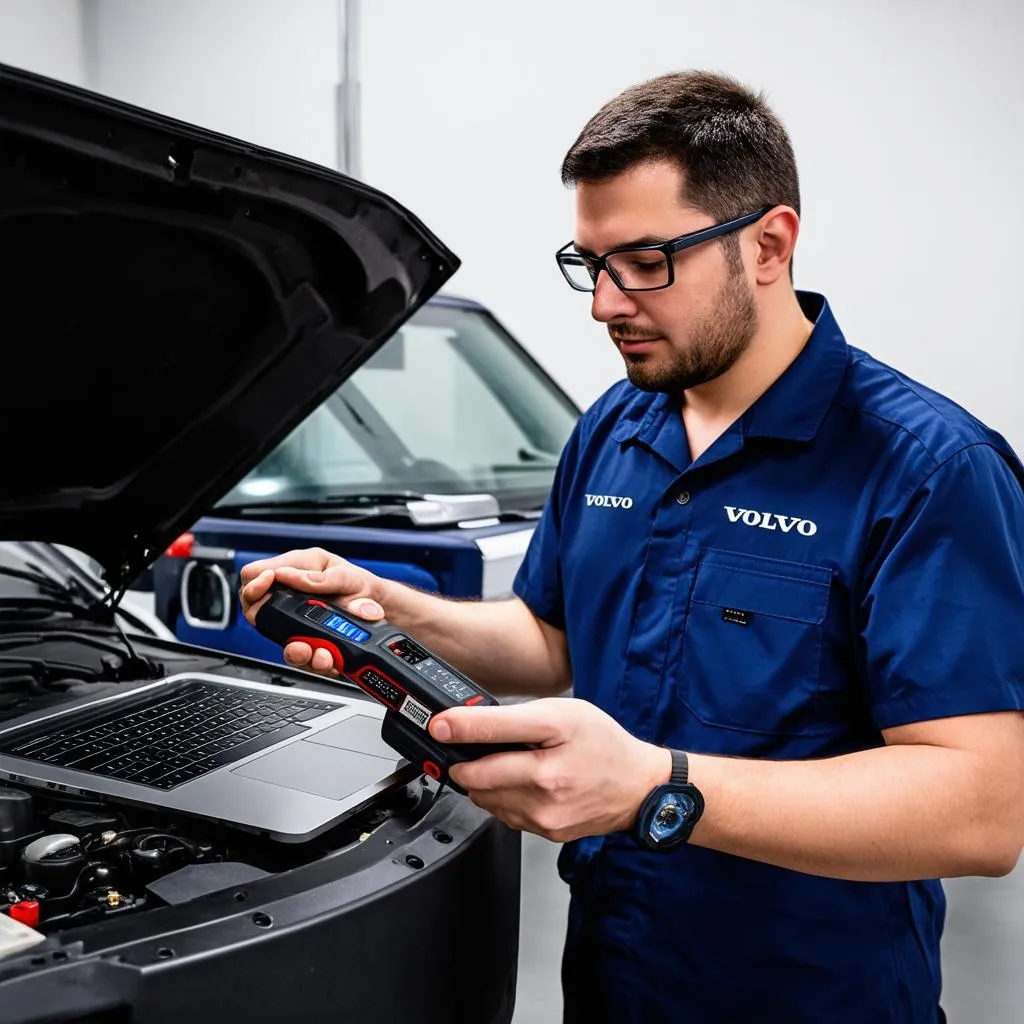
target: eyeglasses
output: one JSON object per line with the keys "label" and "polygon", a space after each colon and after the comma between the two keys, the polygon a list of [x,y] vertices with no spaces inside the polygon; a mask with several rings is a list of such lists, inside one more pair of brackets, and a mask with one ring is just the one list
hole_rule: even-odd
{"label": "eyeglasses", "polygon": [[556,253],[556,260],[564,276],[573,289],[593,293],[600,271],[605,270],[618,288],[624,291],[650,291],[670,287],[674,281],[674,254],[702,243],[729,234],[757,221],[774,207],[767,206],[758,211],[677,237],[662,243],[613,249],[600,256],[585,255],[570,249],[571,241]]}

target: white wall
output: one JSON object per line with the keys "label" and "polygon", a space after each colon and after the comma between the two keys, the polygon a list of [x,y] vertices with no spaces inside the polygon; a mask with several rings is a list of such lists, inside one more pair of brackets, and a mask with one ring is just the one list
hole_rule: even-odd
{"label": "white wall", "polygon": [[[465,261],[450,288],[489,303],[577,400],[586,405],[623,371],[603,330],[589,319],[587,298],[568,291],[554,267],[553,252],[572,235],[573,196],[558,183],[559,161],[583,124],[602,102],[635,81],[672,69],[694,66],[725,70],[766,91],[794,138],[803,183],[804,221],[797,257],[797,285],[826,292],[851,340],[959,400],[1024,448],[1024,303],[1014,243],[1024,227],[1024,203],[1018,183],[1024,176],[1024,82],[1018,50],[1024,38],[1024,4],[1011,0],[860,0],[855,4],[784,0],[768,6],[749,0],[652,0],[629,8],[618,0],[520,0],[514,5],[481,4],[475,0],[362,0],[362,176],[411,206]],[[335,87],[339,78],[339,0],[178,0],[174,4],[115,0],[0,0],[0,59],[91,86],[102,92],[332,166],[336,160]]]}
{"label": "white wall", "polygon": [[767,92],[794,139],[802,181],[804,219],[796,263],[796,285],[826,292],[850,340],[968,405],[1024,451],[1024,289],[1016,242],[1024,230],[1024,77],[1020,53],[1024,37],[1024,5],[1015,0],[860,0],[856,3],[653,0],[631,5],[614,0],[578,3],[526,0],[503,6],[472,0],[363,0],[363,176],[413,207],[465,260],[451,288],[490,304],[577,399],[586,404],[622,374],[620,361],[603,330],[589,319],[587,297],[571,293],[558,274],[552,253],[572,236],[573,197],[559,183],[560,158],[598,105],[635,81],[684,66],[724,70]]}
{"label": "white wall", "polygon": [[73,84],[84,85],[85,69],[83,57],[80,0],[0,0],[0,62]]}
{"label": "white wall", "polygon": [[334,0],[178,0],[172,3],[132,0],[86,0],[94,22],[90,26],[92,86],[102,93],[236,137],[330,166],[336,164],[335,86],[339,75],[339,4]]}

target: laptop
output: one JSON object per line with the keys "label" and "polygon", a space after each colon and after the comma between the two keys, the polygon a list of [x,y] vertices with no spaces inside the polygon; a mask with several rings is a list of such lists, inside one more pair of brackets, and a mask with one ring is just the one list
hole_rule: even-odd
{"label": "laptop", "polygon": [[0,727],[0,778],[21,786],[99,798],[191,815],[256,832],[282,842],[303,842],[331,828],[384,793],[409,782],[420,772],[379,737],[385,708],[364,699],[184,672],[120,693],[24,716]]}

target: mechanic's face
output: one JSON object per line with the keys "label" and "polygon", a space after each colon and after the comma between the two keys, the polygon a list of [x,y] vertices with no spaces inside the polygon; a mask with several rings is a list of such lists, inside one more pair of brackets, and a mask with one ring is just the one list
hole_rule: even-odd
{"label": "mechanic's face", "polygon": [[[604,271],[598,275],[592,303],[592,317],[608,326],[609,334],[623,356],[630,381],[642,390],[678,393],[713,380],[729,369],[747,348],[757,329],[757,310],[752,289],[739,258],[730,260],[720,241],[713,240],[674,255],[675,282],[669,287],[649,292],[622,292]],[[683,205],[683,175],[674,164],[659,161],[638,165],[607,181],[577,185],[575,247],[597,255],[624,245],[670,239],[713,225],[714,217]]]}

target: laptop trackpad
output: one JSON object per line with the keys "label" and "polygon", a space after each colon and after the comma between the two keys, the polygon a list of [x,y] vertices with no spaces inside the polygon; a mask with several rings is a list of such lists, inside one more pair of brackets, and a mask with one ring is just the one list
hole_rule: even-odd
{"label": "laptop trackpad", "polygon": [[298,791],[317,795],[334,800],[341,800],[364,787],[382,780],[395,771],[399,758],[387,759],[368,754],[304,740],[298,740],[232,770],[236,774]]}
{"label": "laptop trackpad", "polygon": [[324,744],[395,760],[401,756],[381,739],[381,718],[360,714],[355,714],[338,724],[321,729],[309,737],[309,742]]}

